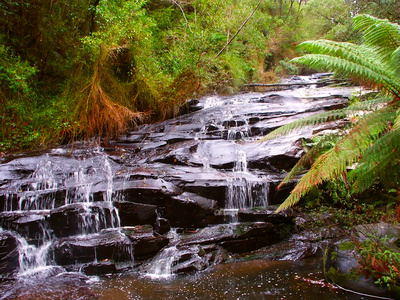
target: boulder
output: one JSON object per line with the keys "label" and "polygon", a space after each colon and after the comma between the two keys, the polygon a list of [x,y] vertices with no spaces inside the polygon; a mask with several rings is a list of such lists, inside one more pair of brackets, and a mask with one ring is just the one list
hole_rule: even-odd
{"label": "boulder", "polygon": [[114,263],[110,261],[103,261],[99,262],[94,262],[86,264],[82,267],[81,271],[87,275],[89,276],[96,275],[102,275],[116,273],[117,269],[115,263]]}
{"label": "boulder", "polygon": [[[355,235],[352,239],[346,238],[339,241],[332,245],[326,252],[324,263],[324,267],[325,275],[332,281],[342,287],[356,292],[377,297],[383,297],[396,299],[400,298],[400,287],[396,285],[391,285],[389,289],[385,284],[380,285],[374,284],[383,273],[387,273],[389,268],[385,263],[387,258],[383,257],[381,262],[377,255],[377,260],[371,260],[371,270],[366,269],[361,263],[366,260],[357,251],[354,242],[364,244],[366,252],[372,247],[367,245],[378,243],[383,243],[381,247],[387,247],[393,252],[397,254],[400,250],[396,244],[398,243],[400,230],[398,225],[394,225],[381,222],[382,223],[372,224],[360,225],[355,228]],[[369,255],[375,255],[374,250],[371,249]],[[377,273],[372,272],[373,269]]]}

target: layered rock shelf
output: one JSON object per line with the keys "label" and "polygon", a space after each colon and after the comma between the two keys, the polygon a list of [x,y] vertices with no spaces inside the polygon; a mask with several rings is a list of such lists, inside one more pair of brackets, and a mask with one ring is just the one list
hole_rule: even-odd
{"label": "layered rock shelf", "polygon": [[[304,153],[303,141],[315,134],[331,133],[345,125],[344,120],[319,127],[308,127],[273,141],[259,141],[262,136],[287,123],[313,114],[346,106],[353,88],[314,87],[309,86],[288,91],[264,93],[249,93],[228,97],[212,96],[190,101],[176,118],[152,125],[144,125],[121,136],[118,140],[105,142],[100,146],[87,143],[75,144],[29,155],[5,158],[0,166],[0,241],[0,273],[3,278],[13,278],[24,269],[18,261],[24,254],[21,244],[27,243],[31,253],[35,253],[25,268],[36,268],[39,263],[67,270],[80,270],[89,275],[118,272],[126,268],[141,268],[148,271],[155,258],[168,248],[179,252],[172,264],[172,273],[204,270],[209,266],[223,261],[231,253],[241,253],[255,250],[281,241],[285,234],[282,230],[282,223],[288,228],[293,225],[293,216],[285,214],[274,214],[271,205],[279,204],[285,199],[294,183],[278,191],[276,187],[285,174]],[[308,79],[318,81],[317,77]]]}

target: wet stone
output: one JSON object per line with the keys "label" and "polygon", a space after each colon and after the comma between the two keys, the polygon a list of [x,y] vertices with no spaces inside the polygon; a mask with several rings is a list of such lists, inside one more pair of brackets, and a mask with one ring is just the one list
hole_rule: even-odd
{"label": "wet stone", "polygon": [[158,206],[124,201],[117,201],[113,204],[118,209],[120,221],[120,226],[128,226],[143,225],[148,224],[152,225],[156,223],[157,216],[156,211]]}
{"label": "wet stone", "polygon": [[5,279],[9,279],[12,278],[12,274],[18,269],[19,265],[19,261],[18,242],[11,232],[4,231],[0,230],[0,282]]}
{"label": "wet stone", "polygon": [[87,264],[86,264],[81,268],[82,272],[89,276],[94,275],[101,275],[115,273],[117,272],[117,269],[115,263],[108,261],[104,261],[100,262],[95,262]]}
{"label": "wet stone", "polygon": [[74,265],[74,264],[105,260],[124,261],[132,261],[132,244],[128,237],[117,230],[105,230],[99,233],[61,238],[55,241],[52,246],[55,262],[59,265]]}
{"label": "wet stone", "polygon": [[146,258],[156,253],[164,247],[169,243],[169,239],[166,237],[153,232],[153,228],[149,224],[144,226],[140,226],[126,227],[122,228],[122,232],[129,237],[133,245],[134,257],[137,258]]}

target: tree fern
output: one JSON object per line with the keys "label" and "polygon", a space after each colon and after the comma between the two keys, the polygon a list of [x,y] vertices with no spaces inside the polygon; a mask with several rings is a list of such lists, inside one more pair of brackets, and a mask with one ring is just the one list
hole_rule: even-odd
{"label": "tree fern", "polygon": [[348,180],[353,182],[353,192],[358,193],[363,192],[378,181],[385,185],[390,185],[394,183],[399,179],[400,171],[396,166],[399,162],[400,154],[400,130],[395,130],[390,132],[377,141],[377,142],[364,153],[363,157],[359,163],[358,167],[349,173]]}
{"label": "tree fern", "polygon": [[358,31],[362,32],[364,40],[364,44],[368,46],[376,47],[377,51],[381,54],[384,59],[389,60],[392,52],[394,52],[400,45],[400,27],[398,24],[392,23],[387,20],[383,20],[369,15],[362,14],[357,16],[353,18],[353,28]]}
{"label": "tree fern", "polygon": [[394,120],[395,116],[395,111],[390,107],[369,114],[365,117],[344,136],[340,139],[334,147],[323,154],[315,161],[310,169],[300,180],[287,199],[279,206],[278,211],[286,209],[296,203],[314,186],[324,182],[335,178],[345,172],[347,167],[358,161],[365,151],[369,148],[370,144],[376,141],[380,135],[389,129],[390,125],[386,120]]}
{"label": "tree fern", "polygon": [[309,170],[300,180],[287,199],[279,206],[278,211],[285,209],[296,203],[314,186],[323,182],[339,178],[347,172],[347,167],[357,162],[357,167],[346,176],[355,192],[364,191],[377,182],[387,186],[397,186],[400,179],[400,110],[398,106],[400,102],[400,25],[383,20],[367,15],[361,15],[354,18],[354,29],[361,32],[365,43],[361,45],[349,43],[342,43],[324,40],[304,42],[298,47],[309,54],[293,59],[294,62],[314,68],[337,73],[358,80],[363,84],[375,87],[382,91],[382,95],[372,101],[376,103],[365,111],[362,107],[372,103],[364,102],[356,103],[348,108],[336,111],[327,112],[288,124],[267,135],[264,139],[270,139],[287,133],[302,126],[319,124],[322,122],[345,118],[358,110],[368,114],[363,117],[347,132],[340,138],[334,147],[325,152],[318,148],[306,154],[282,182],[283,185],[302,168],[311,165]]}
{"label": "tree fern", "polygon": [[318,157],[323,153],[334,147],[336,141],[339,137],[336,135],[327,135],[323,136],[321,140],[303,155],[300,159],[292,169],[285,177],[282,181],[278,186],[277,189],[280,189],[284,185],[288,183],[296,176],[307,169],[309,169]]}
{"label": "tree fern", "polygon": [[382,105],[388,103],[388,98],[383,96],[368,100],[363,101],[359,102],[356,102],[350,106],[337,110],[328,111],[301,119],[295,121],[280,127],[263,137],[260,141],[271,140],[277,138],[277,137],[286,135],[294,130],[308,126],[314,126],[328,122],[348,118],[349,116],[353,116],[362,111],[365,113],[366,111],[371,112],[378,109]]}

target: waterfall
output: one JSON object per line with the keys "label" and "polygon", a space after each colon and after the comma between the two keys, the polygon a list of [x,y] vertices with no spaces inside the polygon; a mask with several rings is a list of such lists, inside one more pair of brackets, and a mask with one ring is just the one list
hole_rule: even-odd
{"label": "waterfall", "polygon": [[227,182],[226,199],[224,212],[228,217],[229,222],[235,223],[238,222],[238,214],[239,210],[245,210],[257,207],[267,207],[268,205],[269,181],[260,181],[254,178],[252,174],[248,172],[246,152],[239,150],[236,153],[236,162],[233,170],[234,178],[228,178]]}
{"label": "waterfall", "polygon": [[[114,174],[111,162],[104,153],[100,152],[86,158],[74,160],[75,164],[69,164],[69,159],[62,156],[51,156],[47,154],[43,156],[30,176],[22,181],[4,196],[4,209],[10,218],[18,218],[25,222],[31,218],[36,225],[43,229],[36,237],[29,236],[29,230],[22,231],[21,235],[14,234],[18,242],[19,260],[19,276],[39,273],[43,270],[53,269],[53,258],[50,251],[54,236],[53,231],[48,229],[46,220],[55,213],[59,213],[67,218],[65,222],[73,222],[77,231],[75,234],[84,235],[95,234],[106,229],[120,229],[120,221],[118,209],[113,205],[114,183]],[[4,220],[2,224],[8,227],[19,226],[17,220],[15,225]]]}
{"label": "waterfall", "polygon": [[168,278],[173,276],[172,268],[174,263],[179,257],[179,252],[175,245],[164,249],[154,257],[150,264],[150,266],[146,274],[149,278],[158,279]]}

